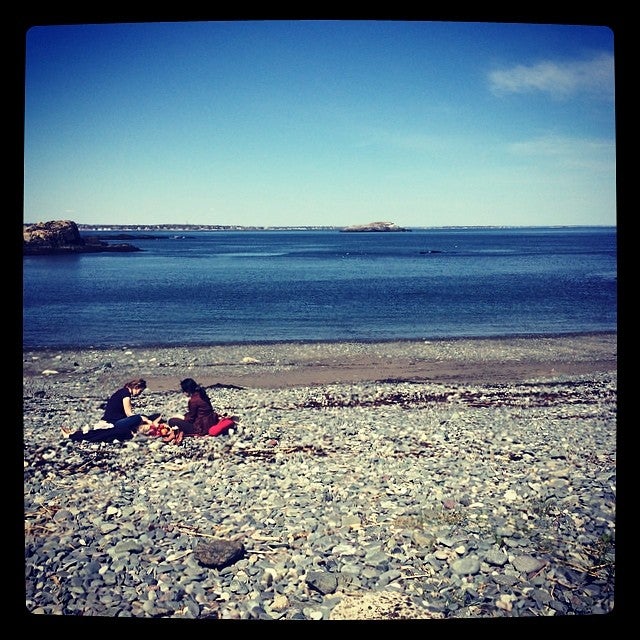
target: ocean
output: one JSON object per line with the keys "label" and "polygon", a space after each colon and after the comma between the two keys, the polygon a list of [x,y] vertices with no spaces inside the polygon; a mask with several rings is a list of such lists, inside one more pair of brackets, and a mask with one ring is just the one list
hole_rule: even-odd
{"label": "ocean", "polygon": [[[304,341],[375,341],[573,334],[617,330],[617,240],[615,227],[540,227],[494,228],[460,228],[412,229],[408,232],[345,233],[338,230],[251,230],[130,232],[127,241],[143,250],[135,253],[104,253],[67,256],[29,256],[23,258],[23,349],[175,346]],[[116,237],[114,232],[91,233],[107,241]]]}

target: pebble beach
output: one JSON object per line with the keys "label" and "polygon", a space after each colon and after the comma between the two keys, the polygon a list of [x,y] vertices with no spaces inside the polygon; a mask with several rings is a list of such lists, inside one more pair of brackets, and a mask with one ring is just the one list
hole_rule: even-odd
{"label": "pebble beach", "polygon": [[[616,561],[617,335],[609,334],[428,341],[254,344],[221,346],[23,351],[25,613],[32,619],[76,618],[277,621],[421,620],[444,626],[452,620],[567,618],[574,616],[605,619],[616,612]],[[217,411],[237,417],[237,426],[219,437],[185,438],[179,447],[141,434],[124,443],[75,443],[61,437],[60,426],[86,430],[99,427],[103,403],[125,380],[144,377],[149,387],[133,404],[140,413],[170,416],[186,411],[178,381],[190,376],[206,387]],[[235,544],[242,552],[224,567],[202,562],[201,546],[220,541]]]}

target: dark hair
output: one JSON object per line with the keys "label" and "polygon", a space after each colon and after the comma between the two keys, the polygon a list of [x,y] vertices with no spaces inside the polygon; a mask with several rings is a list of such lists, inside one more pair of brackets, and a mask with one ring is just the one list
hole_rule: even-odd
{"label": "dark hair", "polygon": [[180,382],[180,386],[183,392],[188,393],[190,396],[197,392],[211,407],[212,405],[211,401],[208,396],[205,389],[194,380],[190,378],[186,378]]}
{"label": "dark hair", "polygon": [[126,382],[124,386],[130,389],[139,389],[144,390],[147,386],[146,380],[139,378]]}

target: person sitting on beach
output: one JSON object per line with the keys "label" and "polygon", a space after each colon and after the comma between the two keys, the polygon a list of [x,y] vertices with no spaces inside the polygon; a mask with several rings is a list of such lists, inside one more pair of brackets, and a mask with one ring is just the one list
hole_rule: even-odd
{"label": "person sitting on beach", "polygon": [[170,417],[167,423],[172,430],[163,440],[169,442],[180,444],[184,436],[201,436],[208,435],[210,428],[217,424],[220,418],[213,406],[204,388],[191,378],[186,378],[180,382],[181,391],[188,396],[188,402],[187,413],[182,416]]}
{"label": "person sitting on beach", "polygon": [[142,424],[148,429],[159,421],[160,416],[154,420],[148,417],[134,412],[131,400],[140,395],[147,387],[146,380],[139,378],[127,382],[119,389],[111,395],[106,404],[102,420],[113,425],[110,427],[91,430],[85,433],[81,429],[74,432],[62,426],[63,435],[74,441],[106,442],[130,440]]}

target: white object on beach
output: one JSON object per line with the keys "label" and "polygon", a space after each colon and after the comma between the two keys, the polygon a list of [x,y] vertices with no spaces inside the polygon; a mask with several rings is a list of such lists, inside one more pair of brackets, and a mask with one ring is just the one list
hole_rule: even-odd
{"label": "white object on beach", "polygon": [[103,420],[99,420],[98,422],[94,424],[93,429],[104,429],[113,427],[113,424],[107,422]]}

